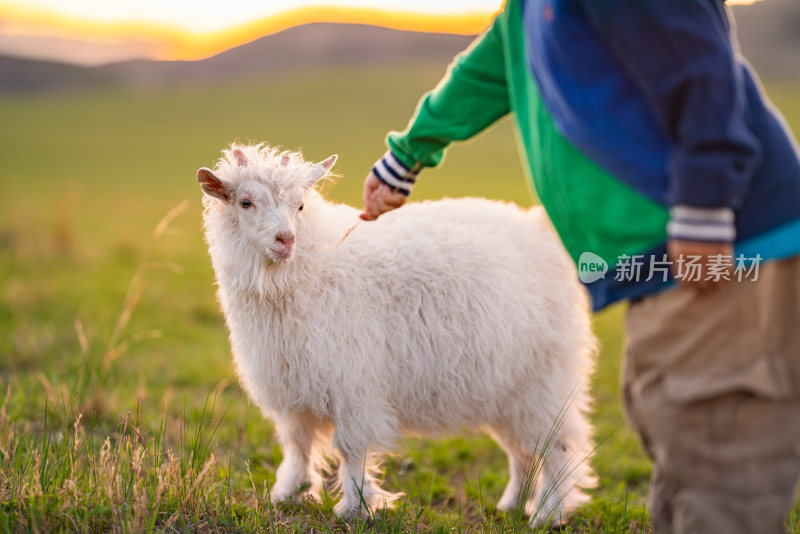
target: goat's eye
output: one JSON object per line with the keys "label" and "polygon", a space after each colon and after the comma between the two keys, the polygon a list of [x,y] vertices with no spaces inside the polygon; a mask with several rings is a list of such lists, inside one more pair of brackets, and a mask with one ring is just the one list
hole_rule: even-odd
{"label": "goat's eye", "polygon": [[251,200],[247,199],[243,199],[240,203],[241,207],[246,208],[248,208],[252,206],[252,204]]}
{"label": "goat's eye", "polygon": [[304,207],[304,204],[300,204],[298,207],[298,211],[302,211]]}

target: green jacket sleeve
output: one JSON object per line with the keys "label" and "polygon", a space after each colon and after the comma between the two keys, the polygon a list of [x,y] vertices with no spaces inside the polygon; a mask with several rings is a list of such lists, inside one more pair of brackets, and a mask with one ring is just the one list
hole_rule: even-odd
{"label": "green jacket sleeve", "polygon": [[446,148],[453,141],[467,139],[478,133],[509,112],[510,109],[501,32],[501,13],[486,31],[472,43],[468,49],[458,55],[451,64],[446,75],[432,91],[425,94],[407,128],[401,132],[389,132],[387,142],[395,157],[410,168],[439,165]]}

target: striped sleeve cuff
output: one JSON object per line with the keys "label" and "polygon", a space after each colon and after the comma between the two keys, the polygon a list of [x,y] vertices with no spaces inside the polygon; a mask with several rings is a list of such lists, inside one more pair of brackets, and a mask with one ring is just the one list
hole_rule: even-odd
{"label": "striped sleeve cuff", "polygon": [[383,157],[375,163],[372,169],[373,174],[383,183],[391,188],[394,192],[398,192],[405,195],[409,195],[418,175],[419,170],[412,169],[406,166],[395,157],[389,149]]}
{"label": "striped sleeve cuff", "polygon": [[670,238],[694,241],[729,243],[734,241],[736,234],[733,209],[727,207],[719,208],[701,208],[678,205],[670,208],[670,220],[667,226],[667,233]]}

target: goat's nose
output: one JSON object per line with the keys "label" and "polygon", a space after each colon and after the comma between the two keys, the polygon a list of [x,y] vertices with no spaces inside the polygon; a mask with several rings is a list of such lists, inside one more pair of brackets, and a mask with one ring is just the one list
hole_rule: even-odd
{"label": "goat's nose", "polygon": [[285,231],[283,232],[278,232],[276,235],[276,241],[287,247],[291,246],[295,241],[295,235],[291,232]]}

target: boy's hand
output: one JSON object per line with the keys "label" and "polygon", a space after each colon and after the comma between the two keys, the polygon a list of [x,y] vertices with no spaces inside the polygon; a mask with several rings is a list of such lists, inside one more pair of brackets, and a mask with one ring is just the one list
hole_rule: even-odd
{"label": "boy's hand", "polygon": [[[716,283],[721,280],[714,280],[717,276],[710,277],[709,265],[715,265],[715,271],[725,271],[729,277],[733,268],[733,259],[734,249],[732,243],[716,243],[684,240],[678,239],[670,239],[667,244],[669,258],[672,262],[673,273],[684,287],[692,287],[702,291],[706,291],[714,288]],[[696,272],[690,273],[688,262],[694,258],[694,263],[700,265],[699,275],[695,276]],[[730,259],[732,265],[721,265],[719,261],[720,256]]]}
{"label": "boy's hand", "polygon": [[386,212],[400,207],[405,203],[407,196],[399,192],[392,191],[390,187],[384,184],[377,178],[373,172],[370,172],[364,183],[363,201],[364,207],[364,213],[360,213],[360,219],[368,221],[372,221],[376,219],[382,214]]}

